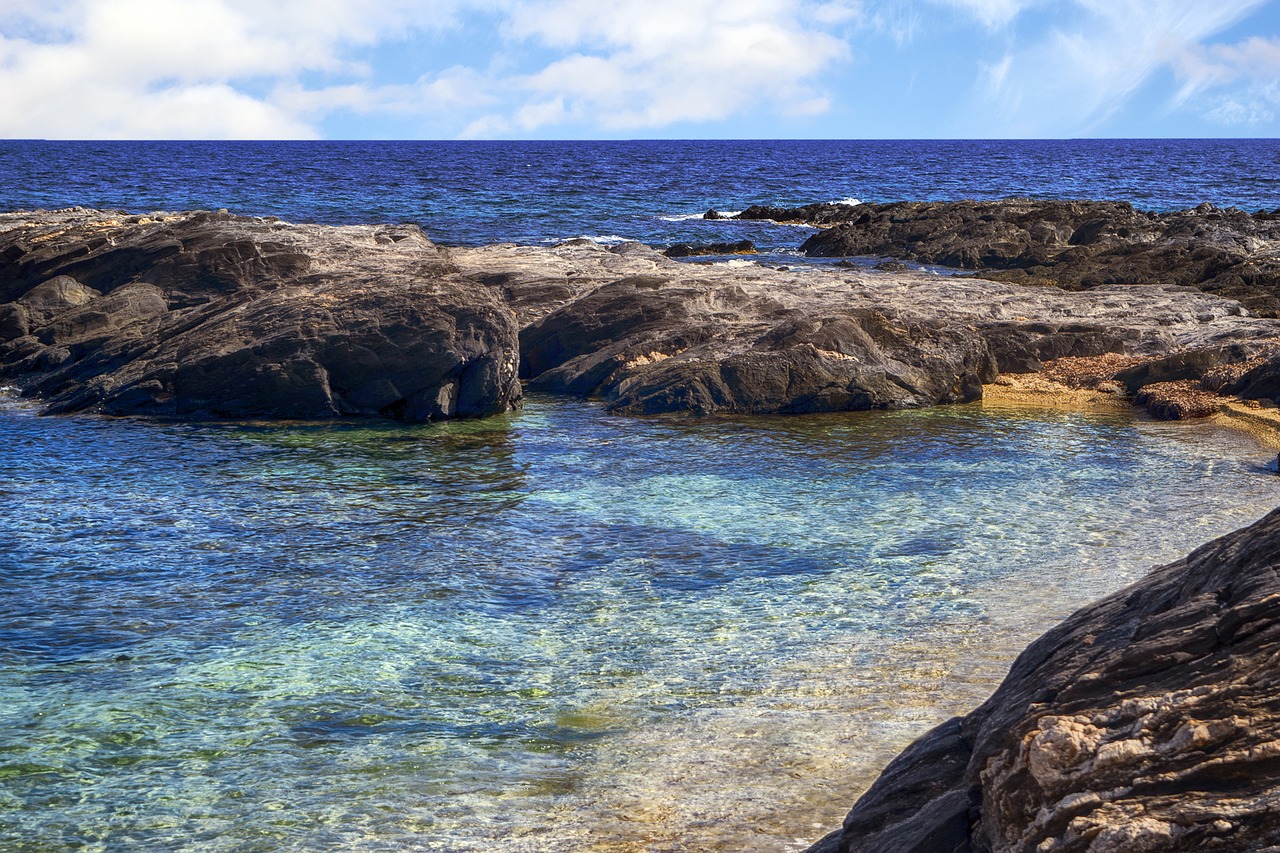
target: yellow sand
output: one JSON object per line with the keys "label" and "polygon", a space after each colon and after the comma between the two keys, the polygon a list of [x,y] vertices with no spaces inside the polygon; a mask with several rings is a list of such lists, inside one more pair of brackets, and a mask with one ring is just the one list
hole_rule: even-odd
{"label": "yellow sand", "polygon": [[[1125,395],[1098,390],[1074,389],[1034,374],[1015,375],[1003,375],[993,384],[984,386],[983,405],[993,407],[1032,407],[1107,412],[1133,412],[1131,399]],[[1280,409],[1259,407],[1237,399],[1223,398],[1218,415],[1187,423],[1209,423],[1245,433],[1266,447],[1280,450]]]}

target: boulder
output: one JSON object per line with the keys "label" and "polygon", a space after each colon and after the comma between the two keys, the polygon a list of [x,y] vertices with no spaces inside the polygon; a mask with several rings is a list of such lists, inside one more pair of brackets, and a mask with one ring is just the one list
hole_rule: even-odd
{"label": "boulder", "polygon": [[532,388],[604,398],[617,411],[641,414],[675,411],[779,413],[913,407],[980,398],[982,382],[994,379],[995,367],[979,334],[936,324],[903,321],[892,314],[871,310],[831,310],[812,314],[793,310],[766,294],[694,280],[675,281],[659,276],[634,276],[607,283],[527,327],[521,334],[522,366]]}
{"label": "boulder", "polygon": [[1098,603],[1082,609],[1027,647],[997,691],[973,713],[940,725],[903,752],[857,802],[839,830],[810,849],[815,853],[936,853],[940,851],[983,853],[1112,853],[1270,850],[1280,842],[1280,514],[1277,510],[1251,526],[1221,538]]}
{"label": "boulder", "polygon": [[745,239],[731,243],[683,244],[675,244],[663,251],[664,255],[671,258],[680,258],[700,256],[733,255],[753,254],[757,252],[755,245],[750,241]]}
{"label": "boulder", "polygon": [[147,217],[78,210],[47,214],[0,215],[0,292],[10,300],[0,306],[0,377],[46,403],[46,411],[200,418],[277,418],[386,417],[415,420],[489,415],[519,406],[518,329],[500,290],[461,275],[416,225],[334,228],[201,212]]}

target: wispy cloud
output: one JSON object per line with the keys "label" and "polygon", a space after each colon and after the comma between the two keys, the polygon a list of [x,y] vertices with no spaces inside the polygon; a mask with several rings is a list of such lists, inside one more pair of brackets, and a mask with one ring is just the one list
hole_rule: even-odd
{"label": "wispy cloud", "polygon": [[1205,40],[1219,33],[1258,7],[1263,0],[1075,0],[1072,19],[1055,24],[1042,36],[1030,41],[1020,40],[1003,60],[982,76],[983,93],[994,120],[1024,135],[1070,135],[1091,133],[1114,116],[1160,71],[1185,72],[1190,66],[1189,58],[1203,52]]}
{"label": "wispy cloud", "polygon": [[1009,26],[1023,11],[1044,1],[1042,0],[934,0],[939,5],[950,7],[966,12],[988,28],[997,29]]}
{"label": "wispy cloud", "polygon": [[1251,128],[1273,122],[1280,111],[1280,38],[1266,38],[1254,36],[1235,44],[1205,46],[1189,51],[1182,57],[1177,70],[1183,84],[1176,98],[1177,105],[1199,110],[1207,120],[1217,125],[1230,128]]}

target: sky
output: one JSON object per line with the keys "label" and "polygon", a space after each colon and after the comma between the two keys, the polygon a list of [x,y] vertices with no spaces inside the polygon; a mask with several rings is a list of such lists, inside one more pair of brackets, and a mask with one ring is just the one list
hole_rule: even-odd
{"label": "sky", "polygon": [[0,0],[0,138],[103,139],[458,139],[1280,137],[1280,0],[239,0]]}

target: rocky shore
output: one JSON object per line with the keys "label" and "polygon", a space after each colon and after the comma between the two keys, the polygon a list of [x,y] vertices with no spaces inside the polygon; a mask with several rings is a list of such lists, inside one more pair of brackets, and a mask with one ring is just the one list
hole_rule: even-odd
{"label": "rocky shore", "polygon": [[509,307],[490,289],[462,275],[416,226],[326,228],[204,212],[142,216],[79,210],[0,215],[0,378],[43,402],[48,413],[88,411],[110,414],[203,418],[372,416],[422,420],[495,414],[519,405],[517,330]]}
{"label": "rocky shore", "polygon": [[794,208],[750,207],[736,218],[805,223],[824,228],[801,245],[802,252],[815,257],[880,256],[978,271],[986,278],[1025,284],[1046,284],[1076,290],[1116,284],[1153,283],[1188,286],[1237,300],[1259,316],[1280,317],[1280,211],[1247,213],[1234,208],[1219,209],[1205,203],[1193,210],[1159,213],[1138,210],[1126,202],[1008,200],[980,202],[860,204],[820,204]]}
{"label": "rocky shore", "polygon": [[583,240],[548,249],[505,245],[471,249],[439,248],[416,226],[326,227],[203,212],[144,216],[79,210],[0,214],[0,380],[43,402],[47,411],[178,417],[387,417],[414,420],[483,416],[519,406],[521,378],[537,389],[602,399],[617,412],[772,413],[902,408],[975,401],[999,375],[1039,371],[1048,360],[1122,353],[1148,366],[1141,380],[1119,377],[1130,392],[1168,381],[1200,382],[1233,365],[1251,364],[1249,375],[1210,391],[1273,400],[1278,389],[1280,321],[1253,316],[1233,300],[1177,284],[1097,284],[1082,292],[920,272],[853,268],[781,269],[753,263],[702,265],[679,263],[644,245],[628,244],[608,249]]}
{"label": "rocky shore", "polygon": [[[903,408],[976,401],[987,387],[1024,378],[1119,400],[1140,399],[1159,417],[1195,417],[1231,404],[1273,409],[1280,400],[1280,222],[1270,215],[1208,209],[1156,216],[1113,204],[1019,201],[946,205],[830,205],[784,211],[754,208],[741,215],[806,221],[828,226],[805,245],[809,253],[889,256],[983,271],[981,277],[856,267],[789,269],[751,263],[684,265],[640,243],[606,248],[582,239],[554,247],[441,248],[415,226],[320,227],[206,212],[140,215],[82,209],[0,214],[0,381],[43,403],[45,411],[188,418],[395,418],[417,421],[491,415],[520,406],[522,380],[538,390],[601,399],[618,413],[781,413]],[[1260,850],[1280,845],[1280,622],[1280,512],[1080,612],[1031,646],[985,705],[925,736],[895,761],[816,851],[1070,851]]]}

